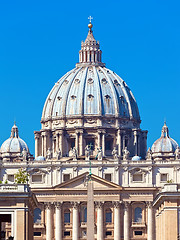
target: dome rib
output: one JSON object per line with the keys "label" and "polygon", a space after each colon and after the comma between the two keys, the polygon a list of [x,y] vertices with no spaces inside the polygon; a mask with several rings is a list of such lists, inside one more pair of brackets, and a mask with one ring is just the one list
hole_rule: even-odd
{"label": "dome rib", "polygon": [[126,87],[125,87],[123,83],[125,83],[123,79],[122,79],[117,75],[112,72],[112,74],[116,76],[116,79],[117,77],[119,81],[120,80],[119,82],[121,86],[122,92],[123,90],[124,95],[126,98],[126,100],[128,104],[128,107],[127,105],[129,112],[129,116],[131,120],[133,117],[132,108],[129,98]]}
{"label": "dome rib", "polygon": [[102,115],[103,111],[102,106],[103,106],[102,101],[102,92],[101,87],[100,80],[99,76],[97,72],[97,68],[93,67],[94,74],[96,75],[97,80],[98,80],[96,84],[97,88],[97,96],[98,102],[97,100],[98,104],[98,115]]}
{"label": "dome rib", "polygon": [[65,95],[62,105],[62,116],[65,117],[66,116],[66,112],[67,106],[68,95],[70,91],[70,89],[74,80],[78,73],[82,68],[79,69],[75,70],[74,69],[75,73],[73,76],[70,77],[72,77],[70,81],[69,79],[69,81],[66,92],[65,91]]}
{"label": "dome rib", "polygon": [[80,113],[82,116],[84,113],[84,104],[85,94],[86,80],[88,71],[88,67],[86,67],[84,71],[83,78],[82,86],[83,86],[82,90],[83,88],[82,93],[82,99],[80,100],[81,104],[81,108]]}
{"label": "dome rib", "polygon": [[[57,89],[57,93],[58,93],[59,90],[63,83],[63,79],[67,78],[67,76],[68,76],[72,73],[74,69],[72,69],[72,70],[68,72],[61,78],[57,81],[57,83],[55,83],[54,87],[53,87],[48,95],[43,109],[42,116],[42,120],[44,120],[48,118],[48,117],[53,115],[53,104],[48,103],[49,100],[54,90]],[[48,111],[47,112],[48,104],[50,105],[49,108],[49,112],[48,116],[46,116]],[[54,97],[53,102],[54,103],[56,98],[57,97]],[[58,82],[59,86],[58,89],[57,86],[58,85],[56,85]],[[55,94],[57,95],[56,92]],[[61,85],[60,83],[61,81]]]}
{"label": "dome rib", "polygon": [[103,72],[107,79],[113,94],[114,101],[115,105],[115,116],[117,116],[118,118],[119,114],[119,105],[115,89],[113,84],[112,83],[111,79],[110,78],[107,73],[106,73],[102,67],[99,68],[103,71]]}
{"label": "dome rib", "polygon": [[[57,86],[57,89],[54,95],[55,95],[55,96],[52,103],[51,102],[50,109],[50,113],[52,116],[53,112],[53,107],[58,94],[58,93],[64,82],[65,81],[59,81],[57,82],[59,86]],[[65,79],[71,75],[74,70],[73,68],[70,72],[67,72],[69,73],[65,75],[64,78]],[[57,110],[58,112],[58,109]]]}

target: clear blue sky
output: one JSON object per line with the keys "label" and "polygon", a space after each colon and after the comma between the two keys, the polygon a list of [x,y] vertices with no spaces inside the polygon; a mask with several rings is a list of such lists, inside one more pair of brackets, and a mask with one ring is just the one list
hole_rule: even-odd
{"label": "clear blue sky", "polygon": [[0,144],[9,137],[11,128],[15,118],[19,128],[20,137],[26,141],[32,153],[34,153],[34,138],[33,131],[41,128],[40,122],[42,110],[46,97],[56,81],[69,70],[73,69],[78,59],[78,52],[80,48],[81,40],[85,40],[88,30],[88,15],[93,15],[93,29],[96,40],[100,40],[101,48],[103,52],[103,60],[108,68],[113,70],[124,79],[131,89],[137,101],[142,121],[141,128],[148,131],[148,147],[160,136],[162,126],[165,117],[170,130],[170,135],[180,144],[180,126],[179,122],[180,114],[179,106],[180,76],[180,1],[154,0],[146,0],[76,1],[48,1],[44,0],[18,1],[8,1],[0,1],[0,109],[1,113],[0,124]]}

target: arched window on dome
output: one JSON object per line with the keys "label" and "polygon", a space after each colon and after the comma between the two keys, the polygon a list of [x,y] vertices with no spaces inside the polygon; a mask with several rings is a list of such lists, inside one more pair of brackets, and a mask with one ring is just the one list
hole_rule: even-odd
{"label": "arched window on dome", "polygon": [[137,206],[134,210],[134,222],[138,223],[142,223],[142,208],[138,207]]}
{"label": "arched window on dome", "polygon": [[107,210],[106,208],[105,215],[106,223],[112,223],[112,212],[110,208],[108,208]]}
{"label": "arched window on dome", "polygon": [[41,222],[41,209],[40,208],[36,208],[34,211],[34,223],[36,224],[40,224]]}

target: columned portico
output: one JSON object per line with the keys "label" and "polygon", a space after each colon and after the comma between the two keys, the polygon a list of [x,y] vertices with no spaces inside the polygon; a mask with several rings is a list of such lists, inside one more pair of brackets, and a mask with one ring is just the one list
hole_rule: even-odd
{"label": "columned portico", "polygon": [[56,215],[55,230],[55,240],[62,240],[62,203],[58,203],[60,202],[56,203],[55,204],[55,211]]}
{"label": "columned portico", "polygon": [[73,237],[72,239],[74,240],[78,240],[79,238],[79,204],[78,202],[74,202],[73,205],[73,227],[72,231],[73,233]]}
{"label": "columned portico", "polygon": [[129,218],[129,204],[128,202],[124,202],[124,240],[129,240],[130,233]]}
{"label": "columned portico", "polygon": [[96,202],[97,212],[97,238],[98,240],[102,240],[104,239],[103,226],[103,202]]}
{"label": "columned portico", "polygon": [[45,207],[46,205],[46,240],[52,240],[52,228],[53,230],[52,221],[52,204],[50,203],[46,203]]}

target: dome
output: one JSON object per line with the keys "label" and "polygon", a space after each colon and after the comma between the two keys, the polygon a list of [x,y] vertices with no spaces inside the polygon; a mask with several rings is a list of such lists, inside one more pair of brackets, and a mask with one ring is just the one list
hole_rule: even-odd
{"label": "dome", "polygon": [[76,64],[76,68],[73,69],[60,78],[52,89],[47,98],[43,109],[42,118],[42,122],[53,119],[59,119],[85,116],[116,117],[132,120],[136,122],[140,122],[140,118],[137,103],[130,89],[124,81],[124,80],[111,70],[105,67],[105,64],[101,62],[101,51],[99,47],[99,42],[95,40],[91,29],[90,27],[86,40],[81,45],[81,49],[79,53],[79,63]]}
{"label": "dome", "polygon": [[132,159],[132,161],[140,161],[141,159],[141,157],[137,156],[133,156]]}
{"label": "dome", "polygon": [[1,153],[21,153],[24,148],[27,152],[29,152],[27,144],[19,137],[18,130],[17,126],[14,124],[13,128],[12,126],[11,134],[10,138],[9,138],[5,141],[4,142],[1,147]]}
{"label": "dome", "polygon": [[166,153],[171,152],[175,153],[174,152],[178,146],[177,142],[174,139],[170,138],[169,134],[169,130],[165,122],[164,125],[162,129],[162,133],[160,138],[154,142],[154,144],[152,146],[152,153]]}

